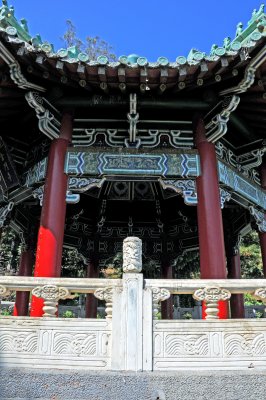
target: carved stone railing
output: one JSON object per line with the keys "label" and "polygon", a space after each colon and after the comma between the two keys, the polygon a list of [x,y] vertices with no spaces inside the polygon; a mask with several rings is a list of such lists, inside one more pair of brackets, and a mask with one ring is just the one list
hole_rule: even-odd
{"label": "carved stone railing", "polygon": [[[227,301],[232,294],[249,293],[266,304],[266,284],[264,279],[249,280],[245,279],[199,280],[143,279],[141,259],[141,239],[130,237],[124,240],[123,279],[77,278],[0,277],[0,300],[13,291],[30,291],[34,295],[44,300],[44,318],[16,317],[0,317],[0,366],[4,363],[14,366],[28,365],[40,359],[40,364],[58,367],[66,365],[97,369],[108,369],[124,371],[132,371],[174,369],[186,368],[190,360],[195,368],[199,366],[221,368],[235,366],[247,367],[251,362],[264,367],[266,358],[266,319],[253,321],[237,320],[218,320],[218,301]],[[76,293],[93,293],[97,298],[106,302],[106,320],[87,319],[70,321],[55,318],[59,299],[73,298]],[[178,321],[157,319],[159,304],[169,298],[171,294],[191,294],[195,299],[206,303],[206,320]],[[238,355],[243,358],[239,364]],[[73,360],[79,359],[77,365]]]}
{"label": "carved stone railing", "polygon": [[204,301],[206,304],[206,319],[210,320],[214,319],[218,319],[218,301],[225,301],[229,300],[232,294],[241,294],[248,293],[252,295],[257,299],[262,301],[266,305],[266,281],[263,279],[223,279],[209,280],[205,279],[199,280],[200,279],[189,280],[151,279],[145,279],[145,289],[149,288],[154,292],[161,291],[167,291],[171,294],[176,294],[180,295],[185,294],[191,294],[196,301]]}
{"label": "carved stone railing", "polygon": [[70,299],[74,297],[76,293],[92,293],[99,299],[106,301],[106,318],[111,319],[112,317],[112,294],[114,289],[117,288],[122,287],[122,280],[118,279],[101,279],[97,278],[93,279],[81,278],[45,278],[2,276],[0,279],[0,306],[1,304],[1,299],[9,295],[11,291],[30,291],[35,296],[43,299],[44,301],[43,311],[44,311],[43,317],[56,317],[58,302],[61,299]]}

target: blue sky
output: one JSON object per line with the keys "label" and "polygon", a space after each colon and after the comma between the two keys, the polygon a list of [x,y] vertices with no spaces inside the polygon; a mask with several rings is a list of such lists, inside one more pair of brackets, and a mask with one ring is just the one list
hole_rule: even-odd
{"label": "blue sky", "polygon": [[257,0],[174,0],[148,0],[136,0],[132,1],[120,0],[100,0],[96,1],[82,0],[9,0],[9,4],[15,6],[15,14],[18,19],[27,18],[31,35],[40,33],[43,39],[53,43],[56,49],[63,47],[63,42],[59,40],[66,28],[65,21],[69,18],[76,25],[78,36],[83,39],[87,36],[99,36],[108,42],[114,47],[114,51],[117,56],[134,53],[147,57],[149,61],[154,61],[160,56],[168,57],[170,61],[174,61],[176,57],[182,55],[186,56],[192,47],[208,52],[213,43],[221,45],[225,36],[234,37],[237,23],[242,21],[245,25],[249,19],[254,8],[258,9],[262,2]]}

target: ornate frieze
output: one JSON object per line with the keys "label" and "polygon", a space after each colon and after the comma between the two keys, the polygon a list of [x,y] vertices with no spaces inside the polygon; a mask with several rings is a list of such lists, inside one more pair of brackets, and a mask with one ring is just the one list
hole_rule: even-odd
{"label": "ornate frieze", "polygon": [[110,369],[111,345],[111,325],[105,320],[101,320],[79,319],[77,324],[77,319],[69,319],[68,321],[61,319],[46,320],[42,322],[41,320],[32,318],[30,323],[27,317],[18,319],[6,319],[4,316],[1,321],[0,332],[0,346],[2,357],[1,359],[5,358],[5,363],[16,361],[18,367],[32,366],[32,364],[39,366],[48,365],[52,368],[69,368],[69,360],[72,360],[72,368],[97,370],[102,369]]}
{"label": "ornate frieze", "polygon": [[234,168],[240,173],[249,179],[260,185],[260,179],[258,171],[254,169],[262,164],[262,160],[263,156],[266,151],[266,146],[263,142],[261,148],[239,155],[235,155],[232,150],[228,149],[225,145],[220,142],[217,142],[216,147],[216,152],[218,157]]}
{"label": "ornate frieze", "polygon": [[220,161],[218,161],[218,167],[219,181],[223,184],[232,189],[232,191],[236,193],[248,201],[248,202],[258,206],[265,210],[266,208],[266,192],[262,188],[255,184],[251,182],[243,176],[238,173],[228,166]]}
{"label": "ornate frieze", "polygon": [[[180,129],[138,129],[138,133],[136,142],[136,146],[141,145],[142,148],[155,148],[163,143],[169,147],[178,148],[176,149],[184,148],[193,149],[193,135],[191,121],[186,121],[186,127],[181,126],[185,122],[180,120]],[[81,132],[81,128],[76,129],[74,126],[72,143],[77,146],[80,145],[84,145],[88,147],[101,144],[102,145],[110,147],[124,147],[131,148],[128,138],[128,133],[123,129],[103,129],[105,128],[89,129],[84,128]],[[169,144],[167,143],[165,139],[169,140]]]}
{"label": "ornate frieze", "polygon": [[200,172],[199,165],[199,158],[196,152],[188,154],[176,153],[153,153],[151,154],[122,152],[116,153],[100,152],[79,152],[69,148],[66,161],[65,172],[71,175],[87,175],[91,176],[108,175],[140,175],[147,174],[151,176],[167,176],[194,177],[199,176]]}
{"label": "ornate frieze", "polygon": [[27,171],[25,180],[25,184],[28,188],[29,187],[35,184],[43,182],[45,179],[47,166],[48,160],[49,159],[45,158],[44,159],[35,164],[34,166]]}

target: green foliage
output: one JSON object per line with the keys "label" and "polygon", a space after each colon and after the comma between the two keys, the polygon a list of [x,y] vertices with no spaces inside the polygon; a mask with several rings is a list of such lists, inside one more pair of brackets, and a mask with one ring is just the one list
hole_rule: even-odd
{"label": "green foliage", "polygon": [[70,310],[66,310],[62,315],[62,317],[67,318],[75,318],[75,316],[74,312]]}
{"label": "green foliage", "polygon": [[192,314],[190,312],[186,312],[182,315],[182,319],[184,319],[188,320],[192,319]]}
{"label": "green foliage", "polygon": [[199,260],[199,250],[194,250],[186,252],[182,255],[178,256],[175,269],[176,269],[176,275],[178,278],[187,279],[197,279],[200,277]]}
{"label": "green foliage", "polygon": [[242,238],[240,249],[241,264],[242,278],[263,278],[262,265],[262,259],[258,235],[255,231],[249,232],[249,234]]}
{"label": "green foliage", "polygon": [[65,249],[64,247],[62,257],[62,276],[67,277],[77,277],[77,278],[86,276],[86,265],[84,257],[74,248],[72,249]]}
{"label": "green foliage", "polygon": [[1,312],[0,314],[3,316],[10,316],[14,313],[13,312],[11,308],[3,308],[2,310],[1,308]]}
{"label": "green foliage", "polygon": [[106,42],[106,41],[102,39],[98,36],[87,36],[84,44],[84,41],[77,37],[76,27],[71,20],[67,20],[66,23],[67,27],[66,31],[62,37],[64,44],[67,48],[69,47],[76,46],[79,52],[85,52],[88,56],[90,61],[96,61],[99,56],[103,55],[108,57],[110,61],[116,61],[117,57],[113,52],[113,47]]}
{"label": "green foliage", "polygon": [[248,306],[255,305],[262,305],[262,302],[253,297],[250,293],[246,293],[245,295],[244,293],[244,304]]}

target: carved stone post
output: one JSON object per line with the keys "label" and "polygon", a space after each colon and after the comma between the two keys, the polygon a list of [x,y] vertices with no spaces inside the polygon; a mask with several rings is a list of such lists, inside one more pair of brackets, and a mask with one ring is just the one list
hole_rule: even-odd
{"label": "carved stone post", "polygon": [[43,285],[45,286],[40,286],[36,287],[32,290],[32,294],[38,298],[42,298],[44,300],[43,313],[44,311],[43,317],[56,317],[58,302],[61,299],[73,298],[75,296],[72,296],[68,289],[67,289],[63,287],[58,287],[54,285]]}
{"label": "carved stone post", "polygon": [[219,301],[225,301],[230,299],[231,295],[229,291],[228,290],[217,287],[216,287],[209,286],[202,289],[202,288],[195,291],[193,295],[193,298],[198,301],[205,301],[206,303],[206,319],[211,320],[215,319],[219,319],[218,314],[219,311],[218,304]]}
{"label": "carved stone post", "polygon": [[124,240],[123,247],[123,293],[117,295],[119,300],[114,304],[115,312],[113,323],[112,347],[113,351],[112,360],[112,369],[139,371],[143,369],[143,360],[142,356],[143,344],[142,340],[143,326],[143,275],[140,273],[142,269],[142,241],[136,237],[129,237]]}

